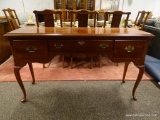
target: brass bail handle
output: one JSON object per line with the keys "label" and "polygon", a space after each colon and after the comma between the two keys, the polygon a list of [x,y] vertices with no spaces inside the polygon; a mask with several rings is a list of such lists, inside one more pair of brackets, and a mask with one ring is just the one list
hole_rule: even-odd
{"label": "brass bail handle", "polygon": [[102,49],[106,49],[109,45],[105,43],[103,43],[98,46],[102,48]]}
{"label": "brass bail handle", "polygon": [[33,46],[29,46],[26,48],[26,52],[27,51],[30,53],[34,53],[37,49],[37,48]]}
{"label": "brass bail handle", "polygon": [[132,46],[127,46],[127,48],[126,46],[124,50],[126,50],[128,52],[133,52],[134,51],[134,47]]}
{"label": "brass bail handle", "polygon": [[85,44],[85,41],[78,41],[78,44],[83,45]]}
{"label": "brass bail handle", "polygon": [[54,44],[55,48],[59,49],[63,47],[63,44],[58,42]]}

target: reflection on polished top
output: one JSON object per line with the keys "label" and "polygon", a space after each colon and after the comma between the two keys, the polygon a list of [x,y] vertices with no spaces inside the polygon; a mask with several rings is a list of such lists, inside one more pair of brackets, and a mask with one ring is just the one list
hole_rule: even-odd
{"label": "reflection on polished top", "polygon": [[55,36],[53,35],[60,36],[93,36],[123,36],[154,36],[151,34],[150,33],[135,29],[136,28],[107,28],[97,27],[93,28],[79,27],[80,28],[74,27],[62,27],[64,28],[54,27],[23,27],[24,28],[20,28],[13,31],[9,32],[9,34],[4,35],[7,36],[17,36],[26,35],[24,36],[36,35],[41,36],[41,35],[45,36],[43,35],[49,36],[47,35]]}

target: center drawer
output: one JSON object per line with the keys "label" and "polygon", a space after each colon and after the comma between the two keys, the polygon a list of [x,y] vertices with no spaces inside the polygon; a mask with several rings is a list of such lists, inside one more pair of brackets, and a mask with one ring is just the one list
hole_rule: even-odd
{"label": "center drawer", "polygon": [[103,52],[101,53],[108,51],[112,51],[113,47],[113,41],[111,40],[106,40],[108,41],[102,40],[97,40],[93,41],[85,40],[64,40],[58,41],[58,40],[56,41],[49,41],[49,51],[56,52]]}

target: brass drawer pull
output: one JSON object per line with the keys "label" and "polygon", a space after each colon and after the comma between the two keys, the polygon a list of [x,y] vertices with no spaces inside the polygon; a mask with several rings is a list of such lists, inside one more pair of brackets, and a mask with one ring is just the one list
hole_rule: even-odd
{"label": "brass drawer pull", "polygon": [[62,48],[63,46],[63,44],[58,42],[54,44],[54,47],[58,49]]}
{"label": "brass drawer pull", "polygon": [[102,48],[102,49],[106,49],[109,45],[105,43],[103,43],[98,46]]}
{"label": "brass drawer pull", "polygon": [[78,41],[78,44],[83,45],[85,44],[85,41]]}
{"label": "brass drawer pull", "polygon": [[30,53],[34,53],[37,49],[37,48],[32,46],[28,46],[26,49],[26,51],[28,51]]}
{"label": "brass drawer pull", "polygon": [[126,46],[128,47],[125,47],[124,51],[125,50],[128,52],[133,52],[134,51],[134,47],[130,46]]}

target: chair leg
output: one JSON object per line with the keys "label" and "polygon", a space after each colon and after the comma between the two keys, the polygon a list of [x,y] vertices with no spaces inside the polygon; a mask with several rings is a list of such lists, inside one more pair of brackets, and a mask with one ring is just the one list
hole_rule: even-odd
{"label": "chair leg", "polygon": [[118,66],[118,63],[115,63],[116,66]]}
{"label": "chair leg", "polygon": [[35,78],[34,74],[33,67],[31,62],[28,63],[31,74],[33,82],[32,80],[32,84],[35,84]]}
{"label": "chair leg", "polygon": [[99,67],[101,67],[102,63],[101,59],[101,55],[99,55]]}
{"label": "chair leg", "polygon": [[62,59],[63,64],[62,62],[63,65],[63,69],[64,67],[64,58],[65,56],[63,54]]}
{"label": "chair leg", "polygon": [[43,62],[43,68],[45,68],[45,64]]}
{"label": "chair leg", "polygon": [[73,57],[71,57],[71,64],[70,62],[71,66],[71,70],[73,67]]}
{"label": "chair leg", "polygon": [[90,69],[92,69],[93,65],[92,67],[93,63],[93,58],[91,57],[90,65]]}
{"label": "chair leg", "polygon": [[[51,60],[48,65],[48,67],[49,67],[52,61],[53,60]],[[44,65],[45,65],[45,64],[44,63]]]}

